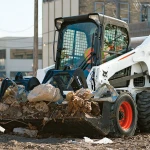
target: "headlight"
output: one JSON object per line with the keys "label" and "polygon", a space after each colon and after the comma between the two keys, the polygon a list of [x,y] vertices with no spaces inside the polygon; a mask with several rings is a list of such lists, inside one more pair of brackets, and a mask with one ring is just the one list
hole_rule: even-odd
{"label": "headlight", "polygon": [[99,22],[99,16],[96,14],[92,14],[94,15],[89,15],[89,18],[97,22]]}
{"label": "headlight", "polygon": [[58,30],[62,29],[61,28],[61,26],[64,21],[63,19],[58,19],[57,21],[56,19],[56,24],[55,25]]}

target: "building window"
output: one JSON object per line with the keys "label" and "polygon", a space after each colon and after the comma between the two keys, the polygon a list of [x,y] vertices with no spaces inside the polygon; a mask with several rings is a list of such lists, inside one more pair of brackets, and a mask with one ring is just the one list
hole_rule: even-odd
{"label": "building window", "polygon": [[116,13],[116,5],[117,4],[113,3],[110,2],[106,4],[105,7],[105,15],[110,16],[116,18],[117,18]]}
{"label": "building window", "polygon": [[0,78],[6,78],[6,72],[5,71],[1,72],[0,70]]}
{"label": "building window", "polygon": [[147,21],[149,21],[150,23],[150,6],[147,4],[142,4],[141,7],[141,20],[142,22]]}
{"label": "building window", "polygon": [[[11,49],[10,52],[10,59],[33,59],[33,50],[25,49]],[[42,50],[39,50],[38,53],[38,58],[41,59],[42,59]]]}
{"label": "building window", "polygon": [[[22,73],[23,77],[28,77],[33,76],[33,72],[25,71],[19,71]],[[10,72],[10,77],[11,79],[15,79],[15,77],[18,72],[14,71]]]}
{"label": "building window", "polygon": [[104,2],[95,2],[94,5],[94,12],[98,12],[98,13],[102,14],[106,13],[103,11],[105,10],[104,7]]}
{"label": "building window", "polygon": [[[94,12],[101,13],[101,14],[105,14],[105,15],[117,18],[117,17],[116,13],[118,8],[116,8],[117,3],[111,2],[106,3],[102,2],[95,2],[94,5]],[[125,2],[120,2],[120,13],[119,11],[120,15],[120,19],[128,23],[129,23],[129,18],[130,18],[129,14],[130,16],[129,9],[129,3]]]}
{"label": "building window", "polygon": [[6,50],[0,50],[0,70],[4,70],[5,69],[6,55]]}
{"label": "building window", "polygon": [[129,7],[129,3],[121,2],[120,3],[120,19],[128,23],[129,23],[130,14],[129,11],[130,11]]}
{"label": "building window", "polygon": [[94,12],[95,12],[109,16],[114,17],[116,17],[116,4],[114,3],[108,2],[110,3],[99,2],[95,2],[94,5]]}

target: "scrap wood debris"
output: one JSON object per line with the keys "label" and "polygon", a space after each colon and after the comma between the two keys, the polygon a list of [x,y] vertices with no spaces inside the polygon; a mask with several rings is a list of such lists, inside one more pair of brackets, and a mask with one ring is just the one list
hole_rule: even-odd
{"label": "scrap wood debris", "polygon": [[[66,99],[68,102],[68,112],[72,114],[70,115],[73,116],[79,113],[91,113],[93,115],[98,116],[100,114],[100,110],[99,106],[97,102],[94,102],[90,100],[93,95],[89,89],[84,89],[82,88],[79,90],[74,93],[75,92],[70,92],[66,95]],[[96,113],[94,110],[92,109],[96,109]]]}

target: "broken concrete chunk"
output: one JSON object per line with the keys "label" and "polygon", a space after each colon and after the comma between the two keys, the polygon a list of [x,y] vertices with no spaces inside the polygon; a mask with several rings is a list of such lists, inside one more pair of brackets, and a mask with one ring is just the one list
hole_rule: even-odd
{"label": "broken concrete chunk", "polygon": [[15,128],[14,127],[13,132],[20,135],[26,135],[30,137],[37,137],[38,131],[39,130],[31,130],[23,128]]}
{"label": "broken concrete chunk", "polygon": [[16,117],[21,117],[22,115],[22,114],[19,110],[16,115],[18,116]]}
{"label": "broken concrete chunk", "polygon": [[3,98],[3,103],[10,105],[15,101],[15,99],[9,96],[10,97],[8,97],[4,99]]}
{"label": "broken concrete chunk", "polygon": [[45,113],[49,111],[49,108],[45,102],[40,102],[35,105],[35,109],[39,111],[40,112],[44,112]]}
{"label": "broken concrete chunk", "polygon": [[6,118],[13,118],[14,119],[15,118],[16,119],[21,117],[22,115],[22,113],[21,108],[17,107],[9,107],[7,110],[3,111],[3,117]]}
{"label": "broken concrete chunk", "polygon": [[27,101],[27,97],[28,93],[25,89],[25,86],[22,85],[18,85],[18,89],[16,97],[17,101],[22,102],[26,102]]}
{"label": "broken concrete chunk", "polygon": [[6,111],[9,107],[9,105],[1,103],[0,104],[0,110],[1,112]]}
{"label": "broken concrete chunk", "polygon": [[60,94],[60,90],[58,88],[54,88],[56,89],[54,95],[55,95],[52,101],[55,102],[60,101],[58,100],[62,101],[63,99],[62,95]]}
{"label": "broken concrete chunk", "polygon": [[62,99],[62,97],[60,93],[59,89],[56,88],[50,84],[43,84],[36,86],[29,94],[27,98],[28,98],[29,102],[35,102],[44,101],[55,102],[61,99]]}
{"label": "broken concrete chunk", "polygon": [[16,107],[20,107],[20,105],[18,101],[16,99],[11,105],[11,106]]}
{"label": "broken concrete chunk", "polygon": [[3,132],[4,134],[5,130],[1,125],[0,128],[0,132]]}
{"label": "broken concrete chunk", "polygon": [[20,107],[20,105],[18,101],[14,98],[13,98],[10,96],[8,97],[4,99],[3,98],[3,103],[6,104],[11,105],[9,106]]}
{"label": "broken concrete chunk", "polygon": [[23,113],[34,113],[32,112],[31,112],[29,108],[26,106],[24,106],[22,107]]}
{"label": "broken concrete chunk", "polygon": [[16,107],[20,107],[20,105],[18,101],[17,102],[16,98],[9,96],[10,97],[6,97],[5,100],[3,97],[3,102],[4,104],[8,104],[8,105]]}
{"label": "broken concrete chunk", "polygon": [[11,97],[15,98],[17,94],[18,88],[17,86],[9,86],[5,92],[4,97],[3,95],[3,99],[8,98],[6,97]]}
{"label": "broken concrete chunk", "polygon": [[18,105],[19,107],[18,103],[19,105],[19,102],[26,102],[27,100],[27,95],[25,89],[26,88],[22,85],[17,85],[13,86],[9,86],[5,92],[5,93],[2,100],[4,100],[2,101],[6,104],[12,105],[12,104],[17,106]]}

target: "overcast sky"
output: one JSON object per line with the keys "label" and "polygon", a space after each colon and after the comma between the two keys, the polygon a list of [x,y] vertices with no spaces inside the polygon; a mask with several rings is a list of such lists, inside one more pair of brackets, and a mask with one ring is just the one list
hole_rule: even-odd
{"label": "overcast sky", "polygon": [[[0,0],[0,37],[13,36],[18,37],[23,36],[28,37],[33,36],[34,32],[34,26],[33,28],[34,22],[34,0]],[[42,0],[39,0],[39,36],[41,36],[42,32]],[[24,29],[29,29],[27,30]],[[26,31],[23,31],[24,30]],[[21,32],[22,31],[24,32]]]}

